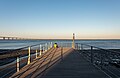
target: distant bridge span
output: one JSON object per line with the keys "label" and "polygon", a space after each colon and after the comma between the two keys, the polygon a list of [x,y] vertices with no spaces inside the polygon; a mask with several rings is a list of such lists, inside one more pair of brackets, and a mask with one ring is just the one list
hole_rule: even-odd
{"label": "distant bridge span", "polygon": [[6,36],[0,36],[0,40],[16,40],[27,39],[27,38],[14,37]]}

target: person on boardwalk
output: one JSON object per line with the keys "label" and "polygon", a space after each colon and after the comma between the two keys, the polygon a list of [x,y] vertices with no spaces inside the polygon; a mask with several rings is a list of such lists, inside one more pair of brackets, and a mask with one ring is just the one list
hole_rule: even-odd
{"label": "person on boardwalk", "polygon": [[54,43],[54,48],[58,48],[58,44],[56,43]]}

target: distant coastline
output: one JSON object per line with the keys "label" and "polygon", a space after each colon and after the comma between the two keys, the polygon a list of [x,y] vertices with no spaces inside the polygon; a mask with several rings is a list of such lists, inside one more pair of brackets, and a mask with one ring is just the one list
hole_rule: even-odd
{"label": "distant coastline", "polygon": [[[16,39],[19,40],[73,40],[71,39]],[[74,39],[77,40],[120,40],[120,39]],[[1,40],[2,40],[4,39],[0,39]],[[7,39],[6,38],[6,40],[7,40]]]}

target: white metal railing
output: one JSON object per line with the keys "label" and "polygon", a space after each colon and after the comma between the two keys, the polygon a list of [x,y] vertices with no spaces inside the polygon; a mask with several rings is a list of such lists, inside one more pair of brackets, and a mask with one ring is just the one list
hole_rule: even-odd
{"label": "white metal railing", "polygon": [[[20,69],[27,64],[27,65],[31,63],[31,60],[32,62],[34,58],[35,59],[39,57],[43,54],[49,49],[52,48],[53,44],[54,43],[51,42],[47,43],[43,43],[29,46],[17,49],[10,51],[8,51],[8,54],[4,54],[0,55],[0,60],[5,59],[9,60],[9,59],[13,58],[15,60],[16,57],[16,63],[15,61],[13,62],[8,63],[2,66],[0,66],[0,78],[3,78],[8,77],[12,74],[15,73],[15,71],[16,69],[16,73],[17,71],[18,73]],[[26,62],[28,63],[23,62],[22,63],[23,59],[28,60]],[[8,70],[9,68],[14,69],[14,70]],[[7,70],[7,72],[2,72],[6,70]],[[36,57],[31,57],[34,56]]]}

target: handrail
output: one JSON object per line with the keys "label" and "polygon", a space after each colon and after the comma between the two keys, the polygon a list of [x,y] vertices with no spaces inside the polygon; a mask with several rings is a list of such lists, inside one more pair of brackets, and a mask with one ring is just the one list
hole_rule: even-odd
{"label": "handrail", "polygon": [[[46,58],[42,60],[42,61],[38,66],[37,68],[39,68],[47,58],[52,52],[52,50],[47,56]],[[30,66],[27,70],[23,72],[22,73],[22,74],[20,74],[19,76],[17,75],[13,77],[16,77],[18,76],[18,78],[22,76],[21,75],[28,70],[30,69],[30,67],[32,67],[35,63],[31,65]],[[43,58],[45,56],[44,54]],[[34,70],[33,74],[35,72]],[[37,70],[36,69],[36,71],[37,71]]]}
{"label": "handrail", "polygon": [[[108,50],[109,49],[98,48],[100,47],[93,46],[86,44],[79,43],[75,43],[76,47],[76,49],[81,50],[81,51],[83,54],[84,55],[89,59],[91,63],[96,64],[98,62],[99,62],[101,63],[97,66],[101,66],[99,67],[104,68],[105,67],[104,64],[105,61],[104,60],[104,55],[111,53],[118,54],[120,55],[120,52]],[[53,55],[51,58],[51,59],[47,59],[49,60],[48,66],[49,66],[49,65],[51,61],[49,61],[53,59],[52,58],[53,56],[54,58],[54,53],[52,47],[52,46],[51,42],[49,45],[48,43],[47,48],[46,45],[46,43],[42,43],[38,44],[37,44],[24,47],[16,49],[12,51],[8,51],[12,53],[9,54],[13,55],[11,54],[16,52],[17,54],[17,52],[20,53],[19,51],[21,51],[25,49],[25,50],[29,48],[30,54],[33,49],[30,48],[35,48],[36,50],[36,46],[38,51],[40,51],[35,54],[37,54],[38,57],[38,54],[37,53],[41,52],[41,50],[46,49],[47,49],[48,46],[49,48],[50,44],[51,44],[51,48],[48,50],[52,49],[49,53],[51,53],[52,51]],[[38,63],[38,59],[39,61],[40,59],[44,61],[43,62],[49,57],[46,57],[46,59],[42,58],[48,54],[47,52],[43,53],[42,53],[41,57],[39,54],[40,57],[34,60],[34,63],[30,64],[28,69],[22,73],[17,75],[17,76],[14,77],[20,76],[19,77],[25,72],[31,68],[33,64],[34,65],[37,61]],[[59,47],[68,47],[72,47],[72,43],[67,43],[69,42],[65,43],[66,42],[63,43],[59,42],[58,45],[59,43]],[[114,59],[110,57],[112,56],[108,56],[106,57],[105,56],[105,60],[107,58],[110,62],[112,60]],[[61,52],[59,52],[63,55],[59,56],[62,58],[64,53],[62,53],[62,48],[61,48]],[[41,74],[45,72],[44,71],[45,71],[50,67],[45,67],[47,68],[43,71],[42,70]],[[86,47],[85,49],[85,46],[89,47],[89,52],[87,49],[85,52]],[[16,56],[11,56],[13,57],[17,57],[22,55],[18,55]],[[39,65],[37,66],[40,67],[42,63]],[[82,46],[83,49],[82,50],[80,49]],[[5,58],[11,58],[9,56]],[[42,48],[39,46],[40,45],[42,46]],[[4,76],[2,77],[4,78]],[[77,47],[78,46],[80,47]],[[28,50],[27,51],[28,53]],[[9,75],[9,72],[8,73]],[[32,78],[32,75],[31,76]]]}
{"label": "handrail", "polygon": [[[27,68],[28,69],[19,74],[18,74],[12,77],[22,77],[22,74],[24,74],[26,71],[28,71],[29,69],[31,69],[31,66],[33,69],[34,67],[38,67],[35,69],[35,71],[33,71],[31,75],[28,76],[31,77],[35,76],[33,74],[36,73],[36,71],[38,71],[39,69],[42,68],[42,65],[45,62],[46,64],[45,64],[45,69],[43,71],[41,71],[41,74],[43,74],[45,70],[46,71],[51,66],[51,62],[53,62],[53,60],[56,62],[53,58],[53,56],[55,59],[59,57],[62,57],[60,58],[62,61],[63,55],[64,53],[63,53],[62,49],[63,50],[63,48],[59,48],[60,50],[58,50],[56,51],[56,49],[53,48],[54,49],[48,52],[46,52],[46,54],[43,55],[43,57],[41,56],[42,58],[38,58],[38,59],[34,60],[35,62],[31,64],[30,64],[30,66]],[[34,66],[34,64],[41,59],[41,61],[40,64]],[[57,56],[55,55],[57,51],[58,52],[57,55],[60,55],[60,56]],[[69,44],[66,45],[69,46]],[[62,47],[61,45],[60,47]],[[43,58],[45,56],[45,58]],[[34,67],[32,67],[33,65]],[[53,51],[53,50],[55,50]],[[61,51],[59,52],[59,51]],[[48,53],[48,54],[47,53]],[[47,55],[46,55],[47,54]],[[42,58],[43,58],[43,59]],[[46,62],[47,61],[47,62]],[[50,65],[50,66],[49,65]]]}
{"label": "handrail", "polygon": [[[40,58],[34,60],[34,63],[30,64],[27,70],[15,76],[13,77],[17,77],[18,75],[22,76],[21,75],[19,75],[24,73],[32,67],[35,63],[39,61],[39,59],[41,59],[47,54],[49,53],[47,52],[43,54],[43,56],[42,54]],[[50,50],[53,49],[52,47]]]}
{"label": "handrail", "polygon": [[[7,50],[9,51],[1,51],[4,53],[8,52],[6,53],[17,51],[30,47],[32,47],[43,44],[45,43],[40,43],[38,44],[32,45],[19,48],[10,50],[11,51]],[[1,52],[0,55],[2,55]]]}
{"label": "handrail", "polygon": [[120,53],[120,52],[112,50],[106,49],[105,49],[98,47],[91,45],[79,43],[75,43],[78,44],[84,45],[90,47],[91,47],[91,46],[95,48],[100,49],[106,51],[115,52],[116,53]]}
{"label": "handrail", "polygon": [[[88,45],[86,44],[76,43],[76,47],[77,45],[76,49],[80,50],[80,51],[85,58],[86,59],[94,65],[96,65],[94,66],[100,69],[106,73],[109,74],[110,77],[115,78],[119,78],[120,76],[120,74],[117,73],[120,73],[120,68],[119,70],[120,66],[120,52],[114,51],[107,49],[100,48],[95,46]],[[79,49],[80,48],[82,49]]]}
{"label": "handrail", "polygon": [[[47,43],[42,43],[38,44],[37,44],[24,47],[16,49],[11,51],[6,51],[10,53],[6,54],[2,55],[4,54],[0,55],[1,56],[3,56],[8,55],[5,57],[1,57],[0,59],[4,59],[14,57],[15,58],[16,56],[17,60],[18,61],[13,64],[17,63],[17,71],[19,71],[20,67],[19,69],[20,61],[22,60],[18,60],[20,58],[21,54],[20,55],[21,51],[25,50],[24,49],[27,51],[25,52],[30,51],[30,55],[32,50],[32,49],[27,50],[25,49],[29,49],[27,48],[30,47],[34,49],[35,51],[35,49],[39,49],[40,53],[42,50],[44,52],[46,50],[47,51],[49,46],[50,47],[52,48],[52,43],[48,43],[46,44],[48,45],[44,45]],[[4,74],[2,74],[1,78],[3,78],[12,73],[10,70],[9,72],[8,72]],[[35,52],[33,53],[37,55],[36,56],[38,56],[38,51],[37,53]],[[42,54],[41,58],[44,54],[45,54],[47,53],[45,53],[43,54]],[[0,68],[0,71],[2,71],[3,67],[1,70]],[[39,45],[40,45],[42,46],[40,47]],[[37,48],[38,46],[39,48]],[[24,57],[23,55],[22,57]],[[26,57],[25,59],[27,59]],[[45,48],[45,47],[46,47],[47,48]],[[13,53],[14,53],[14,54],[13,55]],[[31,55],[30,56],[31,58]],[[18,59],[18,57],[19,57],[19,58]],[[38,57],[36,57],[36,58],[37,58]],[[28,64],[29,64],[29,63],[28,62]],[[12,66],[12,68],[13,68],[13,67]],[[3,73],[4,73],[4,72],[3,71]]]}
{"label": "handrail", "polygon": [[[41,44],[37,44],[24,47],[12,50],[13,51],[2,51],[8,53],[6,54],[0,54],[1,58],[0,56],[0,59],[9,58],[13,57],[20,56],[19,54],[20,53],[16,51],[19,51],[20,51],[29,47],[33,47],[44,44],[45,43],[39,43]],[[12,56],[13,54],[11,53],[15,53],[16,52],[16,56]],[[7,57],[1,57],[4,56],[7,55]]]}

